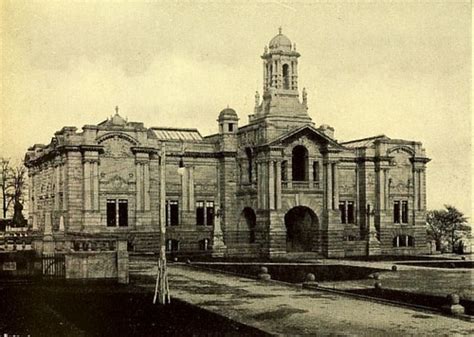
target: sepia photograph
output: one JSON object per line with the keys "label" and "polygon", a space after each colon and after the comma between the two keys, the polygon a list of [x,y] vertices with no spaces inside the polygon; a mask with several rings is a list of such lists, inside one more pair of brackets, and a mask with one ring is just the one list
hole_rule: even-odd
{"label": "sepia photograph", "polygon": [[474,245],[472,213],[472,5],[470,0],[221,0],[0,0],[0,308],[0,337],[70,336],[474,336]]}

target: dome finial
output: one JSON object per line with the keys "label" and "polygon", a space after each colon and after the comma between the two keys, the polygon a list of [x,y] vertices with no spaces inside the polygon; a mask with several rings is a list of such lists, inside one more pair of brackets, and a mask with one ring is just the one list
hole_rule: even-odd
{"label": "dome finial", "polygon": [[280,26],[279,29],[279,35],[283,34],[282,33],[282,26]]}
{"label": "dome finial", "polygon": [[115,111],[118,116],[119,107],[117,106],[116,105],[115,110]]}

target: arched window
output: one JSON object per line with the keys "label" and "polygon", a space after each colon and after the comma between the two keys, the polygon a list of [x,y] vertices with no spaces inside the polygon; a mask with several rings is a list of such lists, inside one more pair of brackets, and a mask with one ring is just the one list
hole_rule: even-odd
{"label": "arched window", "polygon": [[303,146],[299,145],[293,149],[292,156],[292,181],[308,181],[308,169],[307,165],[308,153],[307,149]]}
{"label": "arched window", "polygon": [[283,88],[285,89],[289,89],[290,85],[290,81],[289,66],[288,64],[284,64],[282,68],[283,76]]}

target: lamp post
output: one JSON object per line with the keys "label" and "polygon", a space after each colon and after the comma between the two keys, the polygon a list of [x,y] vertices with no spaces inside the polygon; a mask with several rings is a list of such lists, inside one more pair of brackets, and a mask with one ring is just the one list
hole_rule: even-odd
{"label": "lamp post", "polygon": [[164,141],[161,146],[160,171],[160,248],[159,252],[157,274],[153,304],[155,304],[158,298],[159,304],[163,304],[170,303],[169,287],[166,260],[166,219],[165,215],[166,207],[166,149]]}

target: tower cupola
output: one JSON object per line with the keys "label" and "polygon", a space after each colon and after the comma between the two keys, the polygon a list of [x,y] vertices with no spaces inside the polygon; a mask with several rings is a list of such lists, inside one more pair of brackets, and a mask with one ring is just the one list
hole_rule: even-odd
{"label": "tower cupola", "polygon": [[263,55],[260,56],[263,61],[263,100],[260,100],[260,95],[256,92],[254,114],[249,115],[249,120],[251,123],[258,122],[264,118],[273,118],[275,122],[285,126],[296,123],[299,125],[303,123],[312,123],[307,111],[307,92],[303,89],[301,102],[298,87],[298,59],[301,55],[296,51],[296,47],[287,36],[283,34],[280,26],[278,34],[271,39],[268,46],[265,46]]}
{"label": "tower cupola", "polygon": [[218,118],[219,128],[219,133],[222,134],[231,134],[236,133],[236,132],[238,128],[238,121],[239,119],[237,114],[235,110],[231,108],[227,107],[227,108],[221,111]]}
{"label": "tower cupola", "polygon": [[296,46],[292,44],[290,39],[282,33],[281,27],[278,34],[270,40],[269,48],[265,48],[264,54],[262,55],[264,71],[264,94],[270,90],[273,91],[277,90],[287,95],[294,95],[298,96],[298,75],[297,70],[298,58],[300,55],[296,50]]}

